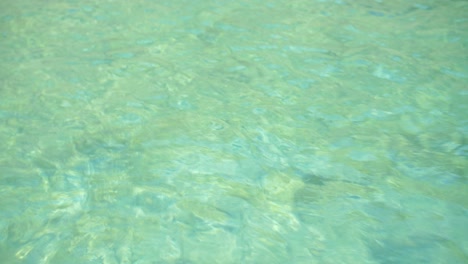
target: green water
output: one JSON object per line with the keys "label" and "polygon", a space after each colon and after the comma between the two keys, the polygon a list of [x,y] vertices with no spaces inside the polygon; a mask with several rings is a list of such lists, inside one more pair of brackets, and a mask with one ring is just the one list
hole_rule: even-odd
{"label": "green water", "polygon": [[206,0],[116,1],[79,0],[57,1],[7,0],[0,2],[0,263],[108,263],[268,263],[468,263],[468,143],[468,83],[468,1],[340,0],[292,0],[250,1]]}

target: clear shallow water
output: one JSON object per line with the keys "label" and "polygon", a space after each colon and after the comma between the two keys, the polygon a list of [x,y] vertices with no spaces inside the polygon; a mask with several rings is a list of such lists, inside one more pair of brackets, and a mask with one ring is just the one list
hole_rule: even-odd
{"label": "clear shallow water", "polygon": [[468,260],[467,223],[467,131],[467,3],[463,1],[64,1],[50,1],[41,5],[34,1],[23,0],[0,4],[0,217],[0,259],[5,263],[464,263]]}

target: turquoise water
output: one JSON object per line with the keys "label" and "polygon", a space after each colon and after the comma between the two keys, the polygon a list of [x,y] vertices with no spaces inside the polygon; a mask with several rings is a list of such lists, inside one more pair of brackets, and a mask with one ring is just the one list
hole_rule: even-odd
{"label": "turquoise water", "polygon": [[0,3],[0,263],[330,263],[468,263],[467,119],[468,85],[468,1],[314,0],[230,1],[224,0],[106,1],[88,0],[48,1],[17,0]]}

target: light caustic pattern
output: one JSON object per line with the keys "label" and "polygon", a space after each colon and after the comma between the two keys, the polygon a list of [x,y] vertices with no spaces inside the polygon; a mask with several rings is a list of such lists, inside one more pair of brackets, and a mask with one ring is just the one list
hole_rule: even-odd
{"label": "light caustic pattern", "polygon": [[466,225],[467,111],[466,22],[467,4],[463,1],[431,1],[425,4],[402,1],[96,1],[51,1],[40,6],[29,0],[0,4],[0,125],[0,259],[5,263],[462,263],[467,261]]}

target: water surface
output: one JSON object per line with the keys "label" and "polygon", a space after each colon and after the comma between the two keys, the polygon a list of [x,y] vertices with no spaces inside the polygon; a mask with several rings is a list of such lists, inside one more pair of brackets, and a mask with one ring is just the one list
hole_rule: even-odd
{"label": "water surface", "polygon": [[468,100],[467,29],[467,1],[331,1],[324,0],[266,1],[182,0],[160,1],[46,1],[17,0],[0,3],[0,258],[3,263],[425,263],[464,263],[468,262],[467,219],[467,104]]}

